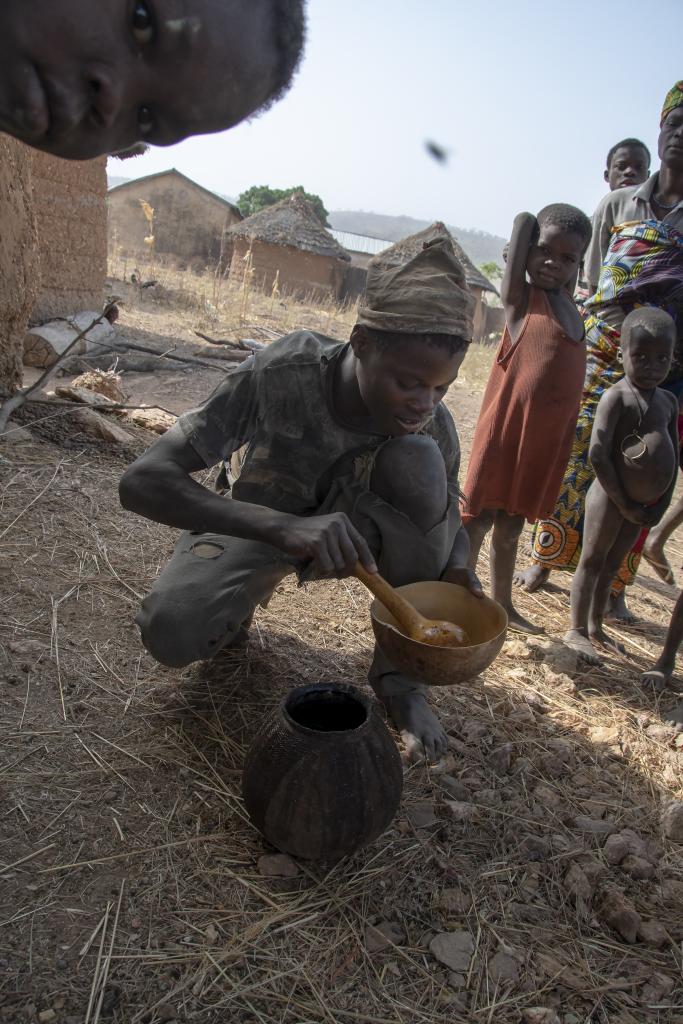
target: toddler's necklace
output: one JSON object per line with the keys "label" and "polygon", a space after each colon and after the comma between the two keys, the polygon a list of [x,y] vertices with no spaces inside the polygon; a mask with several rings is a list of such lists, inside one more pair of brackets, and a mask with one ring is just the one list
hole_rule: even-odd
{"label": "toddler's necklace", "polygon": [[[631,462],[636,462],[644,457],[648,452],[647,444],[640,432],[643,420],[648,410],[648,403],[646,402],[644,408],[638,395],[632,386],[630,380],[626,377],[626,381],[635,400],[639,411],[639,419],[636,429],[625,436],[622,440],[620,448],[624,458]],[[632,440],[640,443],[641,447],[637,454],[629,455],[625,450],[628,442]],[[653,389],[650,398],[651,401],[656,389]]]}

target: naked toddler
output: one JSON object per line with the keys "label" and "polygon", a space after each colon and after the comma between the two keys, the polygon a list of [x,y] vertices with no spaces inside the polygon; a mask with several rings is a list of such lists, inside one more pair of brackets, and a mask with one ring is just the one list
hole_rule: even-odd
{"label": "naked toddler", "polygon": [[659,522],[671,499],[678,468],[677,402],[672,394],[658,387],[670,369],[676,335],[674,321],[665,311],[652,307],[642,307],[629,314],[624,321],[621,336],[621,354],[625,376],[604,394],[599,402],[592,433],[589,455],[596,477],[587,494],[582,555],[571,588],[571,628],[565,636],[565,643],[594,665],[600,663],[594,643],[623,653],[603,630],[603,615],[613,577],[643,526],[652,526]]}

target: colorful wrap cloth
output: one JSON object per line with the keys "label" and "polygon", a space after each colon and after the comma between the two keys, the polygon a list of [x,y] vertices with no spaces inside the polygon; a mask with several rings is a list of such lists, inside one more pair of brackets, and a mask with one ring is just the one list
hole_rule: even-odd
{"label": "colorful wrap cloth", "polygon": [[[624,376],[617,354],[620,342],[620,332],[600,318],[599,311],[605,305],[620,305],[625,315],[641,305],[653,305],[664,309],[676,319],[679,340],[671,371],[664,386],[677,393],[683,370],[679,341],[683,338],[683,235],[662,222],[652,221],[616,225],[601,271],[597,292],[584,306],[587,353],[587,367],[582,401],[569,461],[555,509],[550,517],[535,524],[532,540],[532,558],[548,569],[575,570],[580,557],[586,492],[594,477],[588,455],[592,429],[598,402],[605,391]],[[637,571],[644,540],[642,534],[622,565],[612,588],[615,594],[632,583]]]}
{"label": "colorful wrap cloth", "polygon": [[661,114],[660,123],[660,127],[670,112],[678,106],[683,105],[683,80],[676,83],[667,94],[664,103]]}

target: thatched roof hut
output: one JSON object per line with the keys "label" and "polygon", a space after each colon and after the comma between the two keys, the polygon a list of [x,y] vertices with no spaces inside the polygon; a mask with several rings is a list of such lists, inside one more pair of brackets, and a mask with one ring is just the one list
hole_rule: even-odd
{"label": "thatched roof hut", "polygon": [[384,264],[401,264],[412,258],[420,252],[425,242],[437,236],[446,236],[451,240],[455,253],[463,268],[467,284],[476,301],[474,320],[473,340],[480,341],[485,330],[486,310],[482,295],[486,291],[498,294],[497,289],[473,263],[457,240],[450,232],[443,222],[437,221],[426,228],[401,240],[382,252],[374,260]]}
{"label": "thatched roof hut", "polygon": [[240,277],[244,273],[246,257],[250,251],[254,282],[266,291],[271,291],[277,274],[280,291],[320,297],[325,295],[339,297],[345,267],[350,261],[350,255],[329,233],[316,214],[312,206],[300,192],[288,197],[256,213],[230,228],[227,234],[234,242],[231,275]]}

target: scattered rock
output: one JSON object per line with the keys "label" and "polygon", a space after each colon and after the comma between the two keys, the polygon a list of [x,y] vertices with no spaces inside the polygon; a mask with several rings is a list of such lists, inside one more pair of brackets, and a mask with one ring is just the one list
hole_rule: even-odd
{"label": "scattered rock", "polygon": [[521,725],[531,725],[535,724],[536,720],[535,716],[530,706],[526,703],[514,709],[508,716],[508,721]]}
{"label": "scattered rock", "polygon": [[7,424],[4,431],[0,437],[0,442],[5,443],[13,443],[33,440],[33,436],[29,430],[25,427],[17,425],[14,421],[10,419]]}
{"label": "scattered rock", "polygon": [[671,938],[663,925],[659,922],[655,920],[642,920],[638,930],[638,938],[643,942],[657,949],[661,949],[671,942]]}
{"label": "scattered rock", "polygon": [[535,800],[547,807],[558,807],[563,803],[562,799],[558,793],[546,785],[541,783],[534,788],[533,795]]}
{"label": "scattered rock", "polygon": [[656,873],[656,869],[654,865],[647,860],[643,858],[629,854],[622,861],[620,866],[623,871],[635,880],[645,881],[653,878]]}
{"label": "scattered rock", "polygon": [[468,744],[478,743],[488,735],[491,728],[484,723],[476,719],[467,719],[459,730],[463,737]]}
{"label": "scattered rock", "polygon": [[72,421],[76,423],[82,432],[90,436],[116,443],[129,444],[133,441],[132,436],[115,423],[111,422],[103,417],[100,413],[88,408],[77,409],[71,417]]}
{"label": "scattered rock", "polygon": [[524,837],[519,846],[519,851],[522,861],[533,862],[545,861],[551,854],[551,844],[545,837],[529,835]]}
{"label": "scattered rock", "polygon": [[155,408],[143,408],[126,411],[126,418],[135,424],[143,427],[157,434],[163,434],[173,427],[177,421],[177,417],[161,409]]}
{"label": "scattered rock", "polygon": [[665,745],[669,745],[674,737],[674,729],[669,725],[659,723],[650,725],[645,729],[645,733],[649,739]]}
{"label": "scattered rock", "polygon": [[576,672],[578,664],[578,656],[576,652],[563,644],[559,643],[553,645],[544,653],[543,664],[554,673],[561,674],[571,675]]}
{"label": "scattered rock", "polygon": [[573,827],[580,831],[597,835],[610,836],[618,831],[614,823],[605,819],[597,819],[583,816],[579,816],[573,819]]}
{"label": "scattered rock", "polygon": [[448,976],[448,983],[451,988],[465,988],[467,981],[465,975],[460,973],[452,972]]}
{"label": "scattered rock", "polygon": [[57,1016],[54,1010],[50,1008],[43,1011],[38,1014],[38,1021],[42,1024],[51,1024],[51,1022],[56,1020]]}
{"label": "scattered rock", "polygon": [[548,706],[544,699],[535,690],[525,690],[523,696],[525,701],[536,713],[543,714],[547,712]]}
{"label": "scattered rock", "polygon": [[525,1024],[561,1024],[560,1019],[554,1009],[546,1007],[531,1007],[522,1010],[522,1019]]}
{"label": "scattered rock", "polygon": [[598,909],[599,917],[622,937],[627,943],[632,944],[636,942],[639,930],[642,924],[640,916],[619,890],[608,890],[605,894]]}
{"label": "scattered rock", "polygon": [[519,978],[519,965],[513,958],[502,950],[500,950],[488,961],[488,972],[494,984],[502,984],[507,982],[514,983],[518,982]]}
{"label": "scattered rock", "polygon": [[406,935],[402,928],[397,923],[385,920],[375,925],[368,925],[365,932],[365,941],[366,947],[369,953],[376,953],[392,947],[402,945],[406,940]]}
{"label": "scattered rock", "polygon": [[464,931],[438,933],[431,941],[429,947],[432,954],[437,960],[455,972],[468,972],[474,948],[474,942],[469,932]]}
{"label": "scattered rock", "polygon": [[630,847],[626,837],[621,833],[609,835],[603,849],[603,854],[607,863],[613,866],[619,865],[624,858],[628,855]]}
{"label": "scattered rock", "polygon": [[642,990],[640,1000],[642,1004],[646,1006],[659,1004],[670,995],[675,986],[674,980],[669,976],[659,973],[654,973]]}
{"label": "scattered rock", "polygon": [[154,1009],[155,1018],[160,1022],[168,1022],[176,1020],[176,1010],[169,1004],[162,1004]]}
{"label": "scattered rock", "polygon": [[577,862],[572,862],[564,878],[564,886],[567,891],[577,899],[582,900],[587,903],[591,901],[594,894],[594,887],[589,880],[581,866]]}
{"label": "scattered rock", "polygon": [[505,657],[528,660],[534,657],[534,651],[523,640],[515,638],[516,639],[507,640],[503,646],[502,653]]}
{"label": "scattered rock", "polygon": [[620,741],[620,733],[618,727],[608,726],[598,726],[590,729],[588,734],[591,742],[597,745],[618,746]]}
{"label": "scattered rock", "polygon": [[469,801],[471,798],[470,790],[461,780],[449,775],[443,775],[439,780],[439,784],[448,792],[452,799],[462,802]]}
{"label": "scattered rock", "polygon": [[258,869],[260,874],[265,877],[270,877],[291,878],[298,877],[300,873],[300,868],[292,858],[285,854],[271,854],[261,856],[258,861]]}
{"label": "scattered rock", "polygon": [[471,820],[477,816],[477,809],[472,803],[460,801],[445,800],[444,803],[448,817],[457,822],[463,822]]}
{"label": "scattered rock", "polygon": [[664,809],[661,818],[661,822],[663,834],[669,839],[676,842],[683,842],[683,802],[677,801],[671,801]]}
{"label": "scattered rock", "polygon": [[543,661],[541,666],[546,683],[555,689],[569,696],[576,694],[577,690],[576,684],[570,675],[566,672],[561,672],[557,671]]}
{"label": "scattered rock", "polygon": [[428,801],[423,801],[415,804],[406,810],[407,818],[414,829],[418,829],[428,827],[436,824],[439,820],[435,812],[435,807],[433,803]]}
{"label": "scattered rock", "polygon": [[495,749],[489,754],[487,759],[489,764],[494,770],[500,774],[504,774],[508,772],[511,765],[514,748],[513,743],[506,743]]}
{"label": "scattered rock", "polygon": [[439,900],[439,907],[448,913],[452,913],[458,915],[465,915],[471,909],[472,903],[471,895],[458,888],[448,888],[443,891]]}

